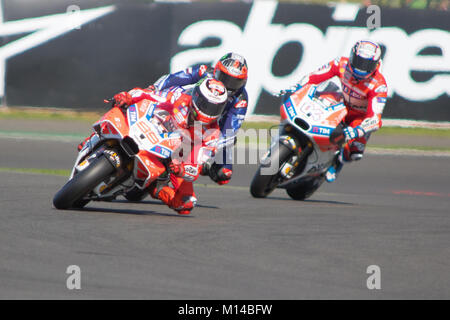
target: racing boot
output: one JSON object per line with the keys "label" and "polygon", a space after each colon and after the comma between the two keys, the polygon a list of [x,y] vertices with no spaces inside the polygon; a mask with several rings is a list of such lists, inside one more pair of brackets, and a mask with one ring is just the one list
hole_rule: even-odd
{"label": "racing boot", "polygon": [[325,178],[328,183],[334,182],[337,178],[345,162],[346,163],[361,160],[364,154],[358,150],[354,151],[347,145],[345,148],[341,149],[339,153],[336,155],[332,165],[328,169]]}
{"label": "racing boot", "polygon": [[175,210],[178,214],[185,215],[189,214],[196,205],[197,201],[193,187],[193,183],[189,181],[184,180],[184,179],[171,174],[170,176],[170,180],[173,186],[175,191],[175,195],[171,203],[170,207]]}
{"label": "racing boot", "polygon": [[187,196],[184,196],[179,200],[175,198],[172,204],[171,208],[175,210],[178,214],[183,215],[191,214],[190,213],[195,206],[197,201],[198,200],[194,197],[196,196],[189,195],[185,195]]}
{"label": "racing boot", "polygon": [[332,164],[328,169],[326,173],[325,178],[328,183],[334,182],[337,178],[339,174],[342,169],[344,163],[342,156],[342,152],[339,152],[335,157]]}
{"label": "racing boot", "polygon": [[190,214],[191,211],[194,207],[197,201],[194,195],[184,194],[180,192],[178,187],[176,190],[168,185],[168,180],[164,181],[157,181],[152,184],[149,188],[149,192],[152,197],[160,200],[168,206],[179,214],[184,215]]}

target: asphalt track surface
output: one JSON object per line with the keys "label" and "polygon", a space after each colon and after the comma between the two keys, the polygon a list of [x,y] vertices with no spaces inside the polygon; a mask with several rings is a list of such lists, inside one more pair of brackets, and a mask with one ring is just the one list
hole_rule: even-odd
{"label": "asphalt track surface", "polygon": [[[61,176],[0,171],[0,299],[357,299],[450,299],[450,216],[449,157],[398,156],[368,154],[363,161],[346,166],[337,182],[325,185],[309,200],[301,202],[290,200],[283,190],[276,190],[268,199],[253,199],[247,189],[257,166],[236,166],[232,183],[224,188],[217,187],[204,178],[195,185],[200,204],[190,216],[179,216],[169,208],[149,198],[142,203],[130,203],[123,201],[90,203],[85,209],[61,211],[52,208],[52,198],[67,179]],[[0,142],[0,167],[70,169],[75,158],[75,143],[24,139],[2,138]],[[78,265],[81,269],[81,290],[67,290],[66,285],[68,265]],[[378,265],[381,270],[381,290],[369,290],[366,286],[368,265]]]}

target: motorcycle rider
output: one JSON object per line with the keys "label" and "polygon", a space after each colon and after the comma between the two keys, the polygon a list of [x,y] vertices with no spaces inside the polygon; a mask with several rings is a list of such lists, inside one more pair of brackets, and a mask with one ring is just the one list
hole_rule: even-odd
{"label": "motorcycle rider", "polygon": [[177,86],[186,86],[197,83],[201,79],[207,76],[212,76],[223,83],[226,87],[229,95],[226,107],[219,121],[221,136],[218,147],[223,153],[223,157],[222,161],[218,161],[204,167],[201,175],[209,175],[211,179],[220,185],[226,184],[230,181],[232,174],[232,151],[227,149],[234,145],[236,134],[244,120],[248,104],[248,95],[245,88],[247,80],[248,68],[245,58],[235,53],[230,52],[221,57],[214,67],[204,65],[200,65],[188,68],[185,70],[163,76],[154,84],[154,88],[162,91],[170,87]]}
{"label": "motorcycle rider", "polygon": [[308,84],[319,84],[336,76],[341,82],[344,99],[344,103],[347,108],[348,113],[344,120],[345,125],[344,132],[346,144],[326,173],[327,182],[335,181],[345,162],[361,160],[367,143],[371,134],[382,126],[381,116],[387,99],[387,87],[385,79],[380,70],[381,62],[381,48],[377,43],[367,40],[359,40],[352,48],[349,57],[339,57],[306,76],[297,84],[290,89],[281,91],[280,94],[291,93]]}
{"label": "motorcycle rider", "polygon": [[184,132],[183,136],[187,141],[190,151],[187,156],[182,159],[173,159],[169,165],[171,188],[168,179],[156,180],[149,186],[148,190],[151,196],[162,201],[180,214],[189,214],[197,202],[193,188],[193,183],[198,177],[203,167],[215,154],[217,149],[216,145],[220,136],[218,121],[226,105],[228,96],[227,91],[223,83],[212,78],[202,78],[195,86],[190,94],[181,87],[173,88],[164,101],[154,93],[153,89],[146,89],[136,88],[128,92],[122,92],[114,95],[115,107],[125,108],[144,99],[160,101],[154,112],[154,117],[179,131]]}
{"label": "motorcycle rider", "polygon": [[[218,151],[222,152],[222,161],[205,164],[201,173],[203,175],[209,175],[211,179],[220,185],[226,184],[230,181],[232,174],[233,152],[227,148],[233,147],[237,133],[241,126],[247,112],[248,100],[248,95],[245,87],[248,76],[248,69],[246,59],[238,54],[230,52],[219,59],[214,68],[206,65],[200,65],[188,68],[185,70],[163,76],[153,84],[146,89],[153,92],[162,98],[168,94],[167,89],[174,87],[188,86],[196,83],[201,79],[212,76],[223,83],[227,87],[228,97],[227,104],[219,121],[219,125],[221,130],[221,137],[218,144]],[[114,96],[117,106],[130,105],[127,96]],[[91,137],[88,137],[78,145],[78,150],[82,149],[84,145]]]}

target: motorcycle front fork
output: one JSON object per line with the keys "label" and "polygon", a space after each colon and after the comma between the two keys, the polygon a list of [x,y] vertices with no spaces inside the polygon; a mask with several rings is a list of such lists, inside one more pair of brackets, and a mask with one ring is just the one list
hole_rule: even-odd
{"label": "motorcycle front fork", "polygon": [[309,155],[312,151],[312,145],[309,141],[302,149],[302,147],[299,142],[295,139],[289,136],[281,136],[279,144],[283,144],[287,147],[292,150],[293,154],[288,161],[283,164],[280,169],[280,174],[283,178],[287,179],[291,179],[295,174],[298,170],[299,167],[302,163]]}
{"label": "motorcycle front fork", "polygon": [[299,164],[299,160],[298,162],[299,157],[297,155],[293,155],[289,161],[285,162],[280,169],[280,175],[285,178],[288,179],[292,178],[294,176],[295,170],[298,166]]}

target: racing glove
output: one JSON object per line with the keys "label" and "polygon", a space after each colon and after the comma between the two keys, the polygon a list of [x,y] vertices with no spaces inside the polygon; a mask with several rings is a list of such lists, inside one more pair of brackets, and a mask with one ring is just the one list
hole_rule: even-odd
{"label": "racing glove", "polygon": [[169,171],[173,174],[177,176],[182,176],[183,174],[183,165],[181,163],[173,161],[173,162],[170,163],[168,167],[169,167]]}
{"label": "racing glove", "polygon": [[199,174],[199,170],[197,165],[184,164],[179,162],[179,161],[174,160],[169,164],[168,168],[171,173],[178,177],[180,177],[187,181],[192,181],[196,180]]}
{"label": "racing glove", "polygon": [[113,105],[114,107],[125,108],[130,105],[132,104],[132,96],[127,92],[121,92],[115,95],[114,94],[113,100],[114,104]]}
{"label": "racing glove", "polygon": [[279,93],[273,94],[278,97],[293,93],[299,90],[309,82],[309,76],[307,75],[308,76],[304,76],[299,82],[287,89],[283,90],[282,89]]}
{"label": "racing glove", "polygon": [[281,90],[277,93],[274,93],[274,96],[279,97],[289,94],[291,94],[298,90],[302,88],[303,87],[299,84],[295,84],[297,85],[291,86],[291,87],[287,89]]}
{"label": "racing glove", "polygon": [[355,128],[349,126],[344,129],[345,141],[347,142],[356,138],[358,138],[364,136],[365,132],[360,126],[355,127]]}

